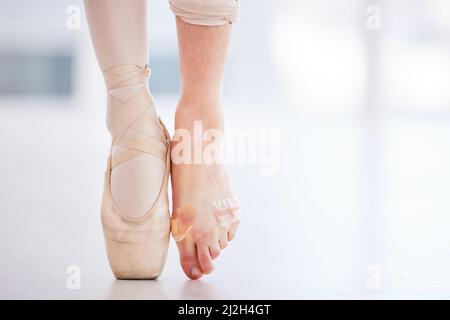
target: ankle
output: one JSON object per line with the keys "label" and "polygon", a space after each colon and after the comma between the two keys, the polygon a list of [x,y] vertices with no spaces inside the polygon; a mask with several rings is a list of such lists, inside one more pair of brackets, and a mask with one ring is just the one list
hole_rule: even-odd
{"label": "ankle", "polygon": [[183,90],[178,103],[178,108],[189,108],[195,111],[196,110],[200,111],[204,108],[221,108],[222,104],[222,93],[210,90],[202,90],[194,91],[196,90],[191,90],[187,92]]}
{"label": "ankle", "polygon": [[203,126],[205,129],[212,128],[217,129],[223,131],[223,113],[222,109],[221,102],[217,101],[189,101],[189,102],[180,100],[176,110],[175,117],[175,128],[183,128],[188,130],[192,129],[195,121],[201,121]]}

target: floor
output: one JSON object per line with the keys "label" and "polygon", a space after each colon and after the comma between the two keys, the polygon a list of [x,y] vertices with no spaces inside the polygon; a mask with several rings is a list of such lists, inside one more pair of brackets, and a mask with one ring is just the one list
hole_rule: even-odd
{"label": "floor", "polygon": [[[418,115],[384,114],[374,121],[358,115],[329,119],[301,115],[293,110],[275,114],[266,109],[235,108],[227,111],[228,126],[237,129],[279,130],[278,170],[272,175],[262,175],[264,163],[229,165],[236,193],[244,210],[238,236],[217,261],[215,272],[199,281],[188,281],[178,265],[176,248],[172,240],[166,268],[158,281],[119,281],[112,277],[106,259],[99,217],[103,170],[108,149],[108,140],[102,112],[92,112],[85,108],[48,106],[37,108],[31,106],[7,107],[2,104],[0,111],[0,213],[0,298],[62,299],[333,299],[450,298],[450,118]],[[68,266],[78,266],[80,271],[80,288],[68,285]],[[172,109],[162,108],[162,117],[170,124]]]}

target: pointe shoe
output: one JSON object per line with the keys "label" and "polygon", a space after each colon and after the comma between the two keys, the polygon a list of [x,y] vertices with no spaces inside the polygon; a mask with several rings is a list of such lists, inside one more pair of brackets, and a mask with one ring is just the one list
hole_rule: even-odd
{"label": "pointe shoe", "polygon": [[[148,91],[147,81],[150,75],[148,66],[142,67],[135,65],[120,65],[103,70],[108,92],[108,111],[107,124],[112,137],[111,149],[106,170],[101,215],[103,230],[110,267],[115,277],[119,279],[156,279],[161,273],[165,263],[168,248],[170,231],[170,220],[167,191],[167,187],[170,170],[170,137],[164,125],[154,111],[153,100]],[[120,209],[111,192],[111,178],[113,169],[128,161],[139,158],[143,154],[155,156],[162,160],[164,169],[163,178],[158,187],[156,199],[145,214],[131,215]],[[159,132],[156,136],[150,132]]]}

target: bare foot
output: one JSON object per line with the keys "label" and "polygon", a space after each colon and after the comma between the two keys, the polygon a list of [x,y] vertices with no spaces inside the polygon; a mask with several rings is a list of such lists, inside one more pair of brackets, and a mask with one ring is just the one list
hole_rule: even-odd
{"label": "bare foot", "polygon": [[[198,279],[205,274],[211,273],[214,269],[213,260],[217,258],[230,241],[234,238],[239,221],[237,215],[238,207],[231,191],[229,180],[225,168],[220,164],[209,164],[194,159],[194,149],[190,150],[192,156],[183,159],[191,158],[193,163],[180,163],[179,155],[185,153],[186,149],[180,152],[182,139],[187,139],[185,135],[189,133],[191,137],[192,147],[195,143],[194,138],[198,132],[194,133],[194,122],[201,122],[203,130],[214,128],[222,132],[222,116],[219,108],[195,108],[179,105],[176,116],[176,130],[183,133],[183,138],[179,139],[176,132],[172,146],[172,189],[173,199],[172,232],[178,246],[181,266],[186,275],[192,279]],[[208,112],[201,111],[207,109]]]}

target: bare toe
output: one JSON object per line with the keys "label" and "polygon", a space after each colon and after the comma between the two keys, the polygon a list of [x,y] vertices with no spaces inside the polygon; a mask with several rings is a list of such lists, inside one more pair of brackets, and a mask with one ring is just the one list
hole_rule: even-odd
{"label": "bare toe", "polygon": [[204,274],[206,274],[210,273],[214,270],[214,266],[212,262],[212,258],[208,246],[204,244],[197,244],[197,250],[198,260],[200,263],[201,268]]}
{"label": "bare toe", "polygon": [[221,252],[221,248],[220,248],[218,240],[217,242],[216,240],[213,244],[209,245],[209,249],[210,255],[212,259],[213,260],[214,260],[219,256]]}
{"label": "bare toe", "polygon": [[225,249],[227,247],[228,241],[227,236],[224,237],[220,239],[219,239],[218,243],[221,250]]}
{"label": "bare toe", "polygon": [[201,278],[203,274],[201,267],[198,260],[197,252],[195,243],[186,239],[177,243],[179,251],[180,257],[180,261],[182,268],[184,272],[190,279],[195,280]]}
{"label": "bare toe", "polygon": [[239,221],[237,221],[232,224],[228,233],[228,241],[230,241],[234,239],[238,225],[239,225]]}

